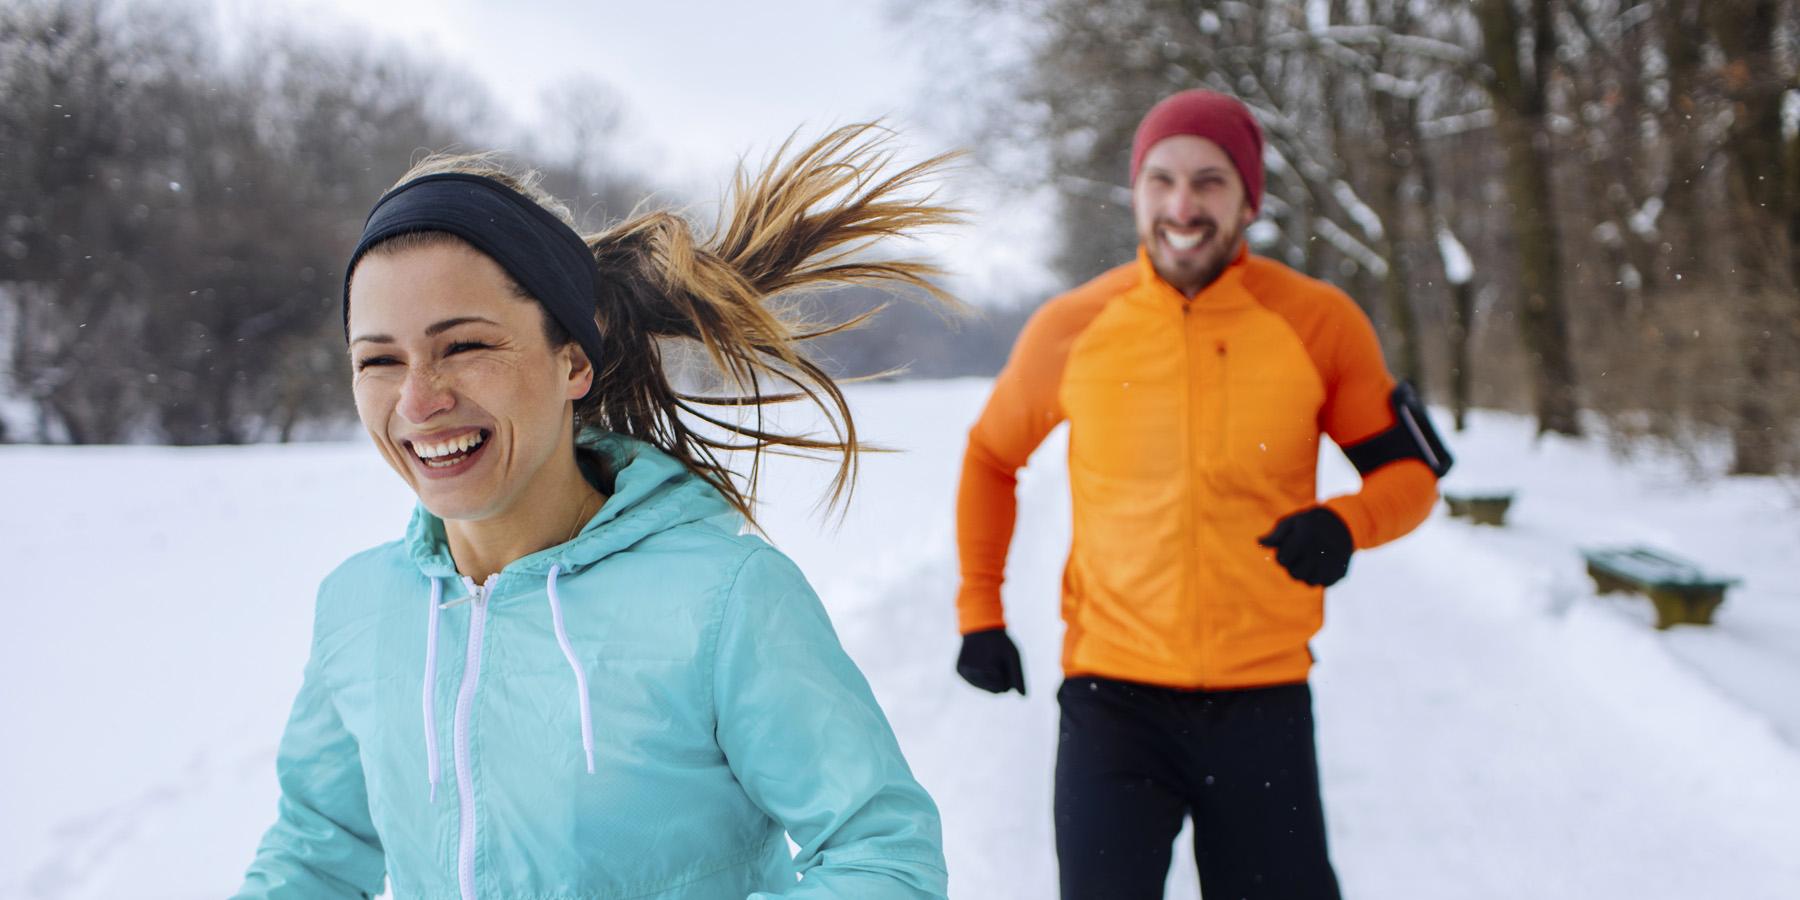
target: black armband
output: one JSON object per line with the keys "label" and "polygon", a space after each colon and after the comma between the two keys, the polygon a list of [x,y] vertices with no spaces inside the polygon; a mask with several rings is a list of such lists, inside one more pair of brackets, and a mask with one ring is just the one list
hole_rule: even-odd
{"label": "black armband", "polygon": [[1388,463],[1404,459],[1417,459],[1425,463],[1437,477],[1441,478],[1452,468],[1453,458],[1436,432],[1424,406],[1413,387],[1408,382],[1400,382],[1390,396],[1396,423],[1388,429],[1353,445],[1343,448],[1346,455],[1361,474],[1366,475]]}

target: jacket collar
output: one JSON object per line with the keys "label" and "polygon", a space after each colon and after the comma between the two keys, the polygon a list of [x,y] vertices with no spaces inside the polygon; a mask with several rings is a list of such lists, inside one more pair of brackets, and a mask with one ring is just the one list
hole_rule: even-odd
{"label": "jacket collar", "polygon": [[1235,256],[1216,280],[1198,293],[1192,300],[1165,280],[1157,273],[1145,247],[1141,243],[1137,249],[1137,262],[1138,282],[1145,295],[1153,300],[1156,305],[1189,310],[1201,314],[1238,310],[1255,304],[1255,299],[1243,285],[1243,278],[1247,270],[1250,256],[1246,245],[1240,246]]}
{"label": "jacket collar", "polygon": [[[643,441],[608,432],[588,429],[579,436],[577,444],[599,454],[615,474],[614,492],[577,535],[568,541],[516,560],[504,567],[509,571],[543,574],[555,565],[565,572],[578,571],[659,532],[690,522],[718,518],[720,525],[735,533],[742,519],[718,491],[673,458]],[[420,504],[416,506],[404,540],[411,557],[422,573],[430,577],[458,577],[449,551],[443,521]]]}

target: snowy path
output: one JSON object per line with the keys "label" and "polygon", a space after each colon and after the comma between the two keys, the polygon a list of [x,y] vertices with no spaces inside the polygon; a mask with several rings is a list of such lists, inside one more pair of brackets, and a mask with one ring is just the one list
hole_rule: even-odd
{"label": "snowy path", "polygon": [[[1800,897],[1800,748],[1800,595],[1794,594],[1800,511],[1774,484],[1734,481],[1694,488],[1661,463],[1621,465],[1586,445],[1532,443],[1519,421],[1493,416],[1456,445],[1466,473],[1522,488],[1515,526],[1499,532],[1437,517],[1404,542],[1361,556],[1330,600],[1315,679],[1328,816],[1336,864],[1350,899]],[[0,898],[202,898],[230,891],[273,807],[272,747],[299,675],[314,583],[338,558],[398,531],[408,499],[370,450],[356,445],[207,451],[0,449],[0,491],[32,514],[0,523],[11,585],[0,635],[0,850]],[[954,897],[1033,900],[1055,896],[1049,794],[1056,720],[1057,588],[1069,524],[1060,448],[1053,440],[1026,471],[1007,594],[1012,628],[1025,654],[1032,696],[989,697],[954,677],[952,501],[965,428],[986,393],[980,381],[860,387],[851,396],[870,435],[909,452],[868,458],[854,509],[839,529],[821,529],[811,505],[826,479],[823,467],[779,462],[768,475],[765,526],[810,575],[944,813]],[[1744,577],[1713,628],[1652,632],[1643,601],[1593,597],[1571,548],[1627,540],[1662,542]],[[1184,850],[1171,877],[1170,898],[1198,897]],[[1327,489],[1353,480],[1335,457],[1321,473]],[[89,546],[105,533],[119,542],[103,560]]]}
{"label": "snowy path", "polygon": [[[1728,542],[1709,519],[1741,516],[1745,503],[1767,514],[1771,543],[1743,560],[1774,565],[1748,588],[1783,587],[1780,526],[1799,538],[1800,519],[1787,496],[1740,492],[1722,508],[1696,499],[1665,474],[1654,475],[1648,497],[1609,497],[1623,479],[1595,477],[1614,463],[1593,449],[1547,446],[1521,457],[1530,440],[1516,420],[1493,416],[1490,435],[1463,451],[1464,466],[1523,490],[1512,529],[1482,529],[1437,515],[1409,539],[1357,559],[1353,577],[1332,593],[1315,676],[1323,773],[1335,860],[1349,898],[1791,898],[1800,896],[1800,749],[1673,647],[1705,645],[1715,657],[1734,652],[1735,634],[1762,634],[1771,665],[1724,667],[1772,695],[1759,681],[1800,673],[1800,642],[1753,626],[1798,621],[1791,607],[1763,617],[1738,592],[1715,633],[1654,633],[1644,600],[1594,598],[1572,548],[1597,541],[1662,540],[1712,560]],[[829,548],[811,544],[805,519],[774,509],[768,527],[809,571],[830,571],[836,580],[820,584],[850,648],[873,680],[917,770],[944,810],[955,897],[1035,898],[1055,896],[1049,791],[1056,722],[1057,592],[1069,521],[1060,441],[1046,444],[1025,474],[1007,589],[1010,626],[1025,655],[1032,695],[992,697],[961,684],[950,671],[957,647],[948,602],[957,581],[947,511],[960,458],[962,427],[980,407],[981,385],[957,385],[968,394],[900,386],[881,394],[881,421],[913,423],[934,415],[956,426],[895,435],[912,453],[870,462],[868,494]],[[1171,875],[1169,898],[1198,897],[1185,850]],[[1353,486],[1354,474],[1334,453],[1322,469],[1323,491]],[[1657,531],[1651,520],[1675,520],[1688,530]]]}

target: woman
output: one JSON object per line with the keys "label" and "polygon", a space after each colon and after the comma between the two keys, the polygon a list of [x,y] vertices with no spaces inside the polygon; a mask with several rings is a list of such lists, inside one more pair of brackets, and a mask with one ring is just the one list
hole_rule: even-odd
{"label": "woman", "polygon": [[[866,241],[953,219],[945,208],[905,199],[939,160],[878,180],[873,171],[889,159],[864,125],[841,130],[751,180],[739,176],[714,239],[701,245],[679,216],[650,212],[583,239],[553,198],[484,157],[433,158],[414,168],[376,204],[346,271],[345,314],[358,415],[380,451],[420,500],[405,538],[351,557],[319,589],[310,661],[278,754],[281,803],[238,897],[364,897],[380,892],[385,872],[395,898],[549,898],[942,897],[946,886],[937,809],[908,770],[888,725],[806,581],[790,560],[750,533],[754,475],[741,486],[719,452],[775,448],[838,453],[837,495],[853,480],[856,444],[849,411],[832,378],[797,354],[797,342],[837,328],[802,329],[770,309],[771,296],[829,281],[895,281],[929,289],[922,265],[844,255]],[[763,403],[806,397],[824,409],[842,437],[825,441],[766,430],[700,411],[704,402],[759,414]],[[738,395],[698,397],[676,391],[660,360],[665,345],[684,340],[702,348]]]}

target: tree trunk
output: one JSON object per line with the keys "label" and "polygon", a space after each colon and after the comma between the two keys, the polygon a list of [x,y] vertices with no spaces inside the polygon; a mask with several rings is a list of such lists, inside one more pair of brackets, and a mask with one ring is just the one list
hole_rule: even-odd
{"label": "tree trunk", "polygon": [[1703,32],[1700,20],[1700,0],[1675,0],[1661,6],[1664,55],[1667,61],[1669,95],[1660,135],[1669,145],[1669,165],[1662,229],[1666,239],[1660,254],[1661,270],[1648,280],[1652,289],[1691,286],[1705,275],[1714,258],[1710,231],[1703,222],[1699,185],[1704,148],[1700,146],[1701,77]]}
{"label": "tree trunk", "polygon": [[1465,430],[1467,412],[1470,408],[1472,377],[1471,333],[1474,316],[1474,287],[1470,280],[1452,285],[1454,313],[1450,333],[1452,366],[1451,377],[1451,400],[1455,428],[1459,433]]}
{"label": "tree trunk", "polygon": [[1382,127],[1385,153],[1377,165],[1383,227],[1382,242],[1388,268],[1384,284],[1386,313],[1396,345],[1395,362],[1399,377],[1412,383],[1423,398],[1428,390],[1422,357],[1422,347],[1411,293],[1412,273],[1405,250],[1404,233],[1405,179],[1418,150],[1410,132],[1409,124],[1414,115],[1411,103],[1403,99],[1377,95],[1376,104]]}
{"label": "tree trunk", "polygon": [[1744,383],[1738,386],[1736,417],[1733,429],[1733,474],[1773,474],[1781,466],[1784,443],[1782,410],[1777,406],[1781,374],[1793,363],[1786,358],[1793,318],[1800,315],[1800,293],[1796,289],[1793,245],[1789,230],[1794,203],[1787,189],[1785,141],[1781,131],[1781,106],[1785,85],[1779,74],[1778,0],[1714,0],[1708,5],[1713,31],[1726,58],[1722,78],[1733,116],[1724,147],[1731,171],[1731,196],[1740,225],[1735,250],[1735,287],[1742,304],[1739,333]]}
{"label": "tree trunk", "polygon": [[1511,0],[1482,0],[1477,12],[1483,34],[1484,56],[1494,75],[1488,85],[1496,106],[1496,130],[1506,150],[1505,182],[1519,254],[1521,336],[1531,360],[1538,431],[1580,435],[1576,374],[1570,348],[1562,273],[1561,240],[1551,201],[1550,173],[1553,160],[1547,123],[1548,103],[1545,83],[1555,52],[1549,0],[1533,0],[1533,57],[1528,66],[1519,53],[1522,21]]}

